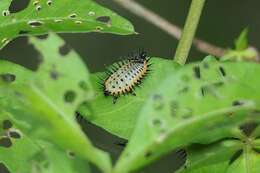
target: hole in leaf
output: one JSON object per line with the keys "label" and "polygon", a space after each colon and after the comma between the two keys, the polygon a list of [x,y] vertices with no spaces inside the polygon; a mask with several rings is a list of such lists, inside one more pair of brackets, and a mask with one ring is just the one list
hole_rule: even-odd
{"label": "hole in leaf", "polygon": [[2,163],[0,163],[0,172],[3,173],[11,173],[6,166]]}
{"label": "hole in leaf", "polygon": [[221,71],[222,76],[226,76],[226,73],[223,67],[220,66],[219,69],[220,73]]}
{"label": "hole in leaf", "polygon": [[79,83],[79,87],[83,90],[87,91],[88,90],[88,86],[86,82],[84,81],[80,81]]}
{"label": "hole in leaf", "polygon": [[76,18],[77,16],[77,14],[73,13],[69,15],[69,18]]}
{"label": "hole in leaf", "polygon": [[194,76],[199,79],[201,78],[200,69],[200,67],[198,66],[194,66],[193,70],[194,72]]}
{"label": "hole in leaf", "polygon": [[67,44],[65,42],[65,44],[59,47],[59,53],[64,56],[65,56],[71,51],[71,47]]}
{"label": "hole in leaf", "polygon": [[8,83],[14,82],[16,78],[16,76],[12,74],[8,73],[4,74],[1,74],[0,76],[2,79],[4,81]]}
{"label": "hole in leaf", "polygon": [[70,159],[74,159],[75,157],[75,153],[71,151],[67,151],[67,154]]}
{"label": "hole in leaf", "polygon": [[49,34],[45,34],[37,36],[38,39],[44,40],[48,38]]}
{"label": "hole in leaf", "polygon": [[21,134],[19,132],[15,131],[9,131],[10,138],[11,137],[16,139],[20,139],[21,138]]}
{"label": "hole in leaf", "polygon": [[43,24],[43,22],[39,21],[29,21],[28,24],[29,25],[33,28],[42,26]]}
{"label": "hole in leaf", "polygon": [[12,125],[11,121],[7,120],[4,120],[3,123],[3,129],[6,130],[11,128],[12,126]]}
{"label": "hole in leaf", "polygon": [[10,148],[12,146],[12,142],[11,142],[10,138],[6,137],[2,137],[1,139],[0,137],[0,147]]}
{"label": "hole in leaf", "polygon": [[66,92],[64,96],[64,98],[65,102],[70,103],[72,103],[76,98],[76,93],[74,91],[70,90]]}
{"label": "hole in leaf", "polygon": [[20,30],[18,34],[20,35],[24,35],[29,33],[31,31],[22,30],[21,31]]}
{"label": "hole in leaf", "polygon": [[95,19],[99,22],[106,23],[107,23],[111,22],[111,18],[108,16],[100,16]]}
{"label": "hole in leaf", "polygon": [[35,9],[37,10],[35,11],[39,11],[43,8],[39,5],[37,5]]}
{"label": "hole in leaf", "polygon": [[31,0],[12,0],[10,5],[9,8],[10,13],[16,13],[21,11],[25,9],[29,5],[30,1]]}
{"label": "hole in leaf", "polygon": [[244,104],[244,102],[239,100],[234,100],[236,101],[233,101],[232,105],[235,106],[240,106]]}
{"label": "hole in leaf", "polygon": [[37,0],[33,2],[34,7],[35,6],[39,4],[39,0]]}
{"label": "hole in leaf", "polygon": [[96,29],[97,32],[101,32],[99,31],[103,30],[103,27],[97,26]]}
{"label": "hole in leaf", "polygon": [[75,24],[79,25],[82,24],[82,21],[75,21]]}
{"label": "hole in leaf", "polygon": [[10,11],[8,10],[3,10],[2,12],[2,16],[9,16],[10,15]]}
{"label": "hole in leaf", "polygon": [[53,5],[52,4],[52,0],[49,0],[45,3],[49,6]]}

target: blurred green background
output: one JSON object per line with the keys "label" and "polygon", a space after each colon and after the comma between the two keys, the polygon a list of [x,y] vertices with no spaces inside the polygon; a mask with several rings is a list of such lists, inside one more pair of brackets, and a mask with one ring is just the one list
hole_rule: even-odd
{"label": "blurred green background", "polygon": [[[120,57],[125,55],[140,48],[145,48],[150,56],[156,56],[166,58],[173,58],[178,41],[151,24],[142,19],[137,17],[131,13],[122,8],[111,0],[97,0],[98,3],[115,11],[132,22],[136,30],[140,34],[134,35],[122,36],[118,35],[94,33],[78,34],[59,34],[65,39],[69,46],[77,51],[84,60],[91,72],[104,71],[104,64],[108,65],[115,61],[118,61]],[[200,23],[197,34],[198,37],[216,45],[227,48],[232,46],[234,40],[245,27],[249,27],[249,36],[250,44],[260,49],[260,10],[260,0],[208,0],[205,7]],[[179,26],[183,26],[191,0],[138,0],[138,2],[175,24]],[[7,45],[4,49],[0,51],[0,57],[23,65],[27,67],[35,69],[37,62],[39,56],[32,46],[28,44],[26,38],[18,38]],[[87,133],[97,146],[109,151],[115,159],[123,147],[117,144],[123,141],[115,137],[94,126],[87,122],[83,122]],[[174,155],[170,155],[170,159],[165,159],[147,168],[145,172],[155,172],[172,173],[174,169],[178,164]],[[202,59],[205,55],[192,48],[188,61],[193,61]],[[17,3],[21,6],[25,5],[27,0],[24,0]]]}
{"label": "blurred green background", "polygon": [[[174,54],[178,41],[154,26],[142,19],[137,17],[131,13],[122,8],[111,0],[98,0],[97,2],[115,11],[132,22],[139,35],[134,35],[122,36],[118,35],[94,33],[78,34],[61,34],[70,46],[78,52],[85,61],[92,72],[100,71],[104,70],[104,64],[109,64],[119,59],[120,56],[126,55],[130,52],[139,48],[144,48],[150,53],[148,55],[168,58],[172,58]],[[243,28],[249,27],[250,43],[256,47],[260,44],[260,21],[260,0],[208,0],[199,25],[197,36],[209,42],[222,47],[228,47],[232,46],[234,38],[238,35]],[[191,0],[139,0],[140,3],[178,26],[183,26]],[[0,57],[14,61],[29,67],[35,64],[37,55],[33,48],[26,43],[26,38],[19,38],[13,41],[0,52]],[[200,53],[193,48],[188,61],[203,59],[204,55]],[[21,7],[27,0],[20,1]]]}

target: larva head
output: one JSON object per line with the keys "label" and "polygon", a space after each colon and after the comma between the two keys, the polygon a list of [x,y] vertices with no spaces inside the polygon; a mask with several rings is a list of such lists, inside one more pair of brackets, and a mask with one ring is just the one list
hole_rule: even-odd
{"label": "larva head", "polygon": [[139,50],[138,53],[135,54],[131,59],[135,61],[136,62],[142,63],[147,60],[147,52],[143,50]]}

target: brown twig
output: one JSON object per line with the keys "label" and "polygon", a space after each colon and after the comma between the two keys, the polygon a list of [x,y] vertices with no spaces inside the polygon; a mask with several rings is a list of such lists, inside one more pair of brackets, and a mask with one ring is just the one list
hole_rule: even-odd
{"label": "brown twig", "polygon": [[[153,12],[134,1],[132,0],[115,0],[113,1],[117,3],[134,14],[148,21],[159,28],[175,38],[179,40],[180,40],[182,32],[182,29],[175,25],[174,25],[165,19]],[[209,43],[197,38],[196,37],[193,41],[193,45],[200,51],[204,53],[220,57],[224,55],[226,51],[226,49],[219,47]]]}

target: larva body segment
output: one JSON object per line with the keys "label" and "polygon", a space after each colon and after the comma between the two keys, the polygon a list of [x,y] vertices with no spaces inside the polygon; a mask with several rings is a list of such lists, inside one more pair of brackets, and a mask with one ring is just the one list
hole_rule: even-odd
{"label": "larva body segment", "polygon": [[149,70],[148,67],[149,69],[150,64],[148,64],[149,59],[146,54],[146,52],[142,51],[143,52],[139,52],[139,54],[134,56],[127,60],[121,62],[116,65],[112,70],[108,71],[108,76],[104,81],[103,85],[104,89],[104,95],[107,96],[113,96],[113,103],[115,103],[117,98],[121,95],[123,94],[123,95],[131,93],[131,94],[135,95],[134,91],[134,87],[140,84],[142,79],[143,79]]}

